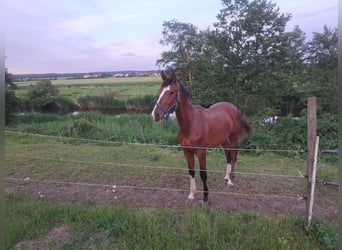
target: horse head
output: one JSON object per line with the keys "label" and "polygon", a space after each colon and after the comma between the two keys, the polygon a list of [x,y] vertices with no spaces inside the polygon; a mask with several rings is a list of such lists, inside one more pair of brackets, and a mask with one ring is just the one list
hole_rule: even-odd
{"label": "horse head", "polygon": [[163,71],[161,74],[162,82],[158,91],[159,95],[157,102],[156,102],[152,112],[152,116],[153,120],[158,121],[162,121],[162,120],[165,116],[170,114],[172,113],[177,109],[179,101],[179,84],[177,79],[175,73],[172,73],[171,77],[167,77]]}

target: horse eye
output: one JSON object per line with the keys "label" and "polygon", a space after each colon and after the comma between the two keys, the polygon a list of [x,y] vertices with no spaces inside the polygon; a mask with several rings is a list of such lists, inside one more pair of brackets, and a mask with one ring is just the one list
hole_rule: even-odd
{"label": "horse eye", "polygon": [[170,94],[173,95],[174,93],[174,91],[171,91]]}

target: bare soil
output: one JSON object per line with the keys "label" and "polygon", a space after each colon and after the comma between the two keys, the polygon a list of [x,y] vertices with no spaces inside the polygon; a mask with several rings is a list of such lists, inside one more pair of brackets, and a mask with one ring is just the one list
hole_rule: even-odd
{"label": "bare soil", "polygon": [[60,249],[64,242],[68,241],[70,238],[70,230],[68,226],[66,225],[62,225],[62,226],[54,228],[43,238],[35,239],[26,241],[22,241],[18,243],[15,247],[16,250],[44,250],[48,249],[51,250],[55,250]]}
{"label": "bare soil", "polygon": [[[188,189],[166,188],[136,188],[138,187],[151,186],[151,183],[146,184],[146,180],[135,180],[134,186],[86,185],[58,183],[35,182],[31,180],[18,180],[8,179],[6,182],[6,192],[11,193],[22,193],[43,199],[51,200],[59,202],[80,202],[89,204],[115,204],[133,207],[181,209],[202,206],[202,199],[203,195],[200,191],[202,184],[197,181],[197,192],[193,201],[187,199],[188,193]],[[306,184],[305,180],[300,179],[301,185],[294,185],[293,181],[279,180],[272,178],[251,178],[248,176],[237,176],[234,180],[234,186],[227,186],[223,179],[219,181],[211,180],[216,187],[211,187],[211,181],[209,176],[208,181],[210,191],[208,206],[211,208],[229,212],[238,211],[250,211],[263,214],[272,214],[283,215],[304,216],[305,212],[305,205],[306,201],[300,198],[306,195]],[[313,212],[315,216],[323,217],[329,220],[336,221],[337,217],[337,188],[332,186],[325,186],[317,183],[315,193],[315,200]],[[162,187],[167,186],[167,179],[159,178],[153,178],[153,184],[157,187]],[[184,182],[188,187],[188,179],[185,178],[178,181]]]}

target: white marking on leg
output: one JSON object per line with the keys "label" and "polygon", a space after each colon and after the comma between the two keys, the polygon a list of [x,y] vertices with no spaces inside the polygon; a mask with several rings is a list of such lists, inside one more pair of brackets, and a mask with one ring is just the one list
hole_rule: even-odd
{"label": "white marking on leg", "polygon": [[188,199],[193,200],[194,200],[195,196],[194,198],[194,194],[196,191],[196,187],[195,178],[190,175],[190,193],[188,197]]}
{"label": "white marking on leg", "polygon": [[230,185],[234,185],[231,179],[230,178],[231,170],[232,166],[229,162],[227,165],[226,174],[224,178],[226,181],[227,179],[227,183],[228,187]]}
{"label": "white marking on leg", "polygon": [[[168,87],[164,87],[160,95],[159,96],[159,97],[156,103],[159,103],[165,93],[165,92],[170,90],[170,86],[166,86]],[[155,110],[157,107],[157,105],[155,105],[152,111],[152,114],[151,114],[153,118],[154,121],[155,119],[155,114],[154,116]]]}

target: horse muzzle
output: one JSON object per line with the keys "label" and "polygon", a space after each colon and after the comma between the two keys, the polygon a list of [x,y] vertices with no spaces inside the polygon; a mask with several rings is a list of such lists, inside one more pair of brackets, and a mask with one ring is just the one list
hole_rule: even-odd
{"label": "horse muzzle", "polygon": [[163,115],[158,112],[152,112],[152,116],[153,120],[157,122],[161,122],[163,118]]}
{"label": "horse muzzle", "polygon": [[169,107],[169,109],[164,108],[158,101],[155,105],[154,110],[153,108],[152,114],[153,120],[159,122],[163,120],[166,114],[168,114],[170,112],[170,108],[172,108],[173,107]]}
{"label": "horse muzzle", "polygon": [[159,106],[155,106],[151,114],[153,120],[157,122],[161,122],[163,120],[164,116],[164,112],[157,107]]}

